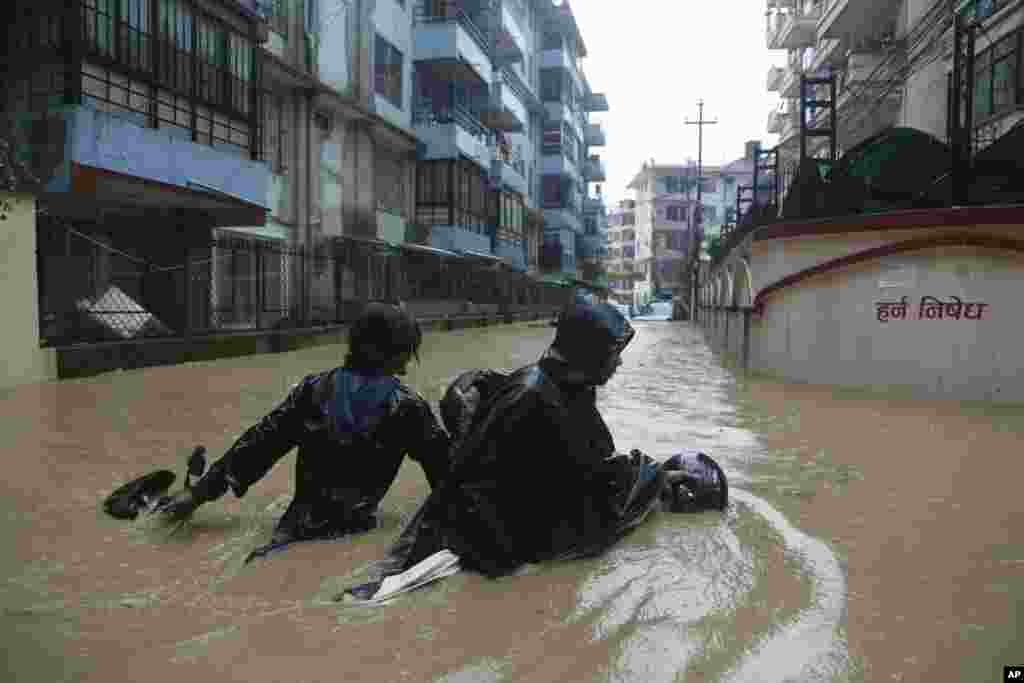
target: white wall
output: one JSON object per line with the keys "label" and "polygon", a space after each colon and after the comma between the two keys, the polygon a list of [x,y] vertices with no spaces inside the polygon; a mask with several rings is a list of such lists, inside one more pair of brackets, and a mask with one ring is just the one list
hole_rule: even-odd
{"label": "white wall", "polygon": [[[751,367],[798,381],[851,386],[895,387],[904,386],[966,400],[1024,401],[1024,350],[1019,344],[1024,318],[1020,315],[1019,284],[1024,273],[1024,258],[1021,254],[969,247],[945,247],[892,256],[812,280],[775,294],[768,302],[764,316],[752,324]],[[927,295],[949,302],[954,295],[966,302],[987,303],[982,320],[950,319],[917,319],[920,298]],[[878,321],[876,302],[896,301],[905,295],[911,307],[906,320]]]}
{"label": "white wall", "polygon": [[57,375],[56,355],[53,350],[40,349],[39,324],[39,301],[35,251],[36,245],[35,201],[27,195],[0,192],[0,215],[7,219],[0,221],[0,295],[5,313],[5,331],[0,337],[0,390],[27,383],[56,379]]}

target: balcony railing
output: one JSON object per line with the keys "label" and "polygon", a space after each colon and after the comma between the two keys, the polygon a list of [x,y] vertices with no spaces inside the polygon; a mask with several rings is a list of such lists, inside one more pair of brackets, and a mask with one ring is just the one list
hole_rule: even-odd
{"label": "balcony railing", "polygon": [[500,71],[500,76],[503,83],[511,89],[518,99],[530,109],[535,111],[544,107],[538,98],[526,85],[513,68],[503,67]]}
{"label": "balcony railing", "polygon": [[456,105],[439,109],[435,109],[421,106],[413,110],[412,121],[413,125],[437,125],[456,124],[474,136],[485,139],[489,138],[489,131],[483,124],[478,116],[466,107]]}
{"label": "balcony railing", "polygon": [[456,2],[429,2],[425,1],[419,3],[415,16],[416,23],[423,24],[456,23],[461,26],[482,51],[489,55],[491,51],[487,35],[480,27],[473,16],[461,8]]}

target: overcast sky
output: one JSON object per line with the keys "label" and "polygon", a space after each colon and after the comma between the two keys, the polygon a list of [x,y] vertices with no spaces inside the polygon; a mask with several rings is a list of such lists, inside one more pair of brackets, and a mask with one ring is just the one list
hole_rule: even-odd
{"label": "overcast sky", "polygon": [[687,157],[698,158],[697,126],[684,125],[684,120],[698,120],[697,100],[703,98],[705,119],[718,119],[718,124],[704,126],[704,164],[715,165],[742,157],[746,140],[760,139],[765,146],[773,146],[778,136],[766,134],[767,116],[778,101],[777,94],[766,92],[766,75],[770,64],[785,64],[785,51],[768,51],[765,46],[765,0],[719,0],[715,2],[680,2],[676,0],[629,0],[623,3],[606,0],[569,0],[588,51],[582,65],[593,90],[607,94],[610,112],[592,114],[590,119],[604,124],[608,145],[591,150],[604,158],[608,174],[602,189],[608,204],[633,195],[625,188],[645,159],[653,158],[658,163],[680,163]]}

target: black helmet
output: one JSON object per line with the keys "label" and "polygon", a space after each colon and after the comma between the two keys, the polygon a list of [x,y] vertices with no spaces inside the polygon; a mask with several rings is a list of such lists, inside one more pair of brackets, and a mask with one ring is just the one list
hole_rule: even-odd
{"label": "black helmet", "polygon": [[573,366],[588,373],[597,372],[614,356],[622,351],[630,343],[636,331],[618,309],[606,303],[574,302],[563,309],[555,323],[556,335],[552,346]]}
{"label": "black helmet", "polygon": [[373,302],[367,305],[362,314],[351,327],[349,333],[349,353],[347,361],[348,366],[359,369],[379,369],[403,353],[410,352],[418,358],[418,349],[422,340],[422,331],[416,319],[397,305]]}

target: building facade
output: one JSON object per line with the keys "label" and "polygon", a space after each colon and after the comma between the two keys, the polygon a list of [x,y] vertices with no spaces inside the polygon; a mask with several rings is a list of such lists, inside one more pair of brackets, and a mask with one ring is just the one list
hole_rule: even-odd
{"label": "building facade", "polygon": [[[800,75],[836,76],[837,156],[887,126],[904,126],[924,131],[944,142],[949,141],[949,113],[953,63],[953,10],[960,11],[967,22],[976,21],[973,105],[973,144],[976,151],[985,148],[1023,119],[1024,77],[1018,66],[1022,47],[1023,6],[1006,0],[964,0],[954,3],[932,0],[767,0],[766,44],[769,49],[787,51],[786,66],[768,68],[767,89],[780,95],[780,103],[768,116],[768,132],[777,134],[783,159],[795,160],[799,153],[799,119]],[[808,140],[809,154],[823,158],[827,152],[827,139]],[[824,119],[824,110],[807,115],[810,123]]]}
{"label": "building facade", "polygon": [[627,305],[635,303],[634,282],[642,276],[636,264],[636,204],[633,199],[622,200],[608,211],[607,252],[604,265],[612,295],[618,303]]}
{"label": "building facade", "polygon": [[[599,124],[590,120],[591,113],[608,111],[607,96],[593,92],[582,68],[582,60],[587,54],[586,46],[568,2],[557,5],[541,2],[540,50],[538,54],[540,98],[544,107],[539,158],[540,204],[545,216],[544,250],[546,267],[567,277],[576,278],[581,276],[580,264],[585,260],[596,263],[599,256],[593,253],[593,245],[599,241],[599,229],[587,237],[584,221],[585,206],[591,198],[590,185],[606,180],[604,162],[591,148],[605,145],[605,133]],[[603,209],[595,192],[588,214]]]}

